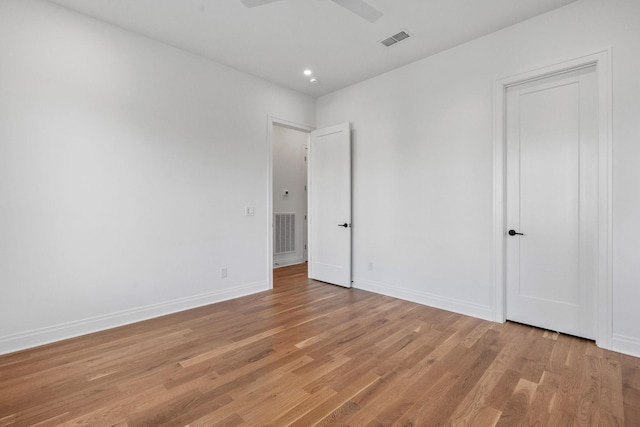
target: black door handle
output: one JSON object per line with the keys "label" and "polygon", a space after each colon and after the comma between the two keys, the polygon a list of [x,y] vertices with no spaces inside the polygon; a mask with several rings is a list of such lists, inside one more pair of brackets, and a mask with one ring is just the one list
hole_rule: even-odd
{"label": "black door handle", "polygon": [[340,224],[337,226],[347,228],[349,227],[349,224],[347,223],[343,223],[345,224]]}
{"label": "black door handle", "polygon": [[515,231],[515,230],[512,229],[508,231],[508,234],[511,236],[520,235],[524,235],[524,233],[520,233]]}

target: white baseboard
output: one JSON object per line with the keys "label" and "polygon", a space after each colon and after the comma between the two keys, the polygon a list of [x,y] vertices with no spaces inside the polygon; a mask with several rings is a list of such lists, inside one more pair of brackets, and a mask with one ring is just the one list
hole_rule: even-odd
{"label": "white baseboard", "polygon": [[289,259],[277,260],[277,262],[274,262],[274,264],[273,268],[279,268],[300,264],[305,262],[306,261],[302,258],[297,258],[293,259]]}
{"label": "white baseboard", "polygon": [[355,279],[353,283],[353,287],[417,303],[449,311],[490,321],[494,321],[494,311],[492,307],[476,304],[466,301],[450,298],[440,296],[387,284],[361,279]]}
{"label": "white baseboard", "polygon": [[616,334],[613,334],[612,341],[612,350],[617,352],[622,353],[636,357],[640,357],[640,339]]}
{"label": "white baseboard", "polygon": [[137,308],[53,326],[6,336],[0,338],[0,355],[30,348],[54,342],[137,322],[223,301],[244,296],[255,293],[268,290],[267,281],[261,281],[230,289],[221,290]]}

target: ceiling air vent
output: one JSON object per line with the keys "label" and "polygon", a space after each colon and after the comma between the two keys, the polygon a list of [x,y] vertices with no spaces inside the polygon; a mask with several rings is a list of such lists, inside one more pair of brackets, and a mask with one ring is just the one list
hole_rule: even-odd
{"label": "ceiling air vent", "polygon": [[402,41],[411,37],[409,33],[404,30],[392,36],[381,41],[380,43],[386,47],[389,47]]}

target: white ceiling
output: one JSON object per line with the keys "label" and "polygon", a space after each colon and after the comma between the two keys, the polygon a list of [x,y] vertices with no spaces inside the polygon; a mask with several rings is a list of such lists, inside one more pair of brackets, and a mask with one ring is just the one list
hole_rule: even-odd
{"label": "white ceiling", "polygon": [[[247,8],[238,0],[48,0],[98,19],[214,60],[289,88],[314,96],[319,96],[342,88],[570,3],[576,0],[366,0],[369,4],[383,12],[384,16],[372,24],[329,0],[284,0],[254,8]],[[378,42],[405,28],[413,37],[388,49]],[[302,72],[306,68],[312,69],[320,82],[312,86]]]}

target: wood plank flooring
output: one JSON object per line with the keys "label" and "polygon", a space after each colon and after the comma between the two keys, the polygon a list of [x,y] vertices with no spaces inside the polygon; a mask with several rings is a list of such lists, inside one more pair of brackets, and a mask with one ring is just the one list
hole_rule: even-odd
{"label": "wood plank flooring", "polygon": [[306,279],[306,265],[276,269],[274,290],[0,357],[0,426],[301,426],[324,425],[373,426],[640,426],[640,359],[599,349],[591,342],[514,323],[496,324],[363,291],[345,289]]}

